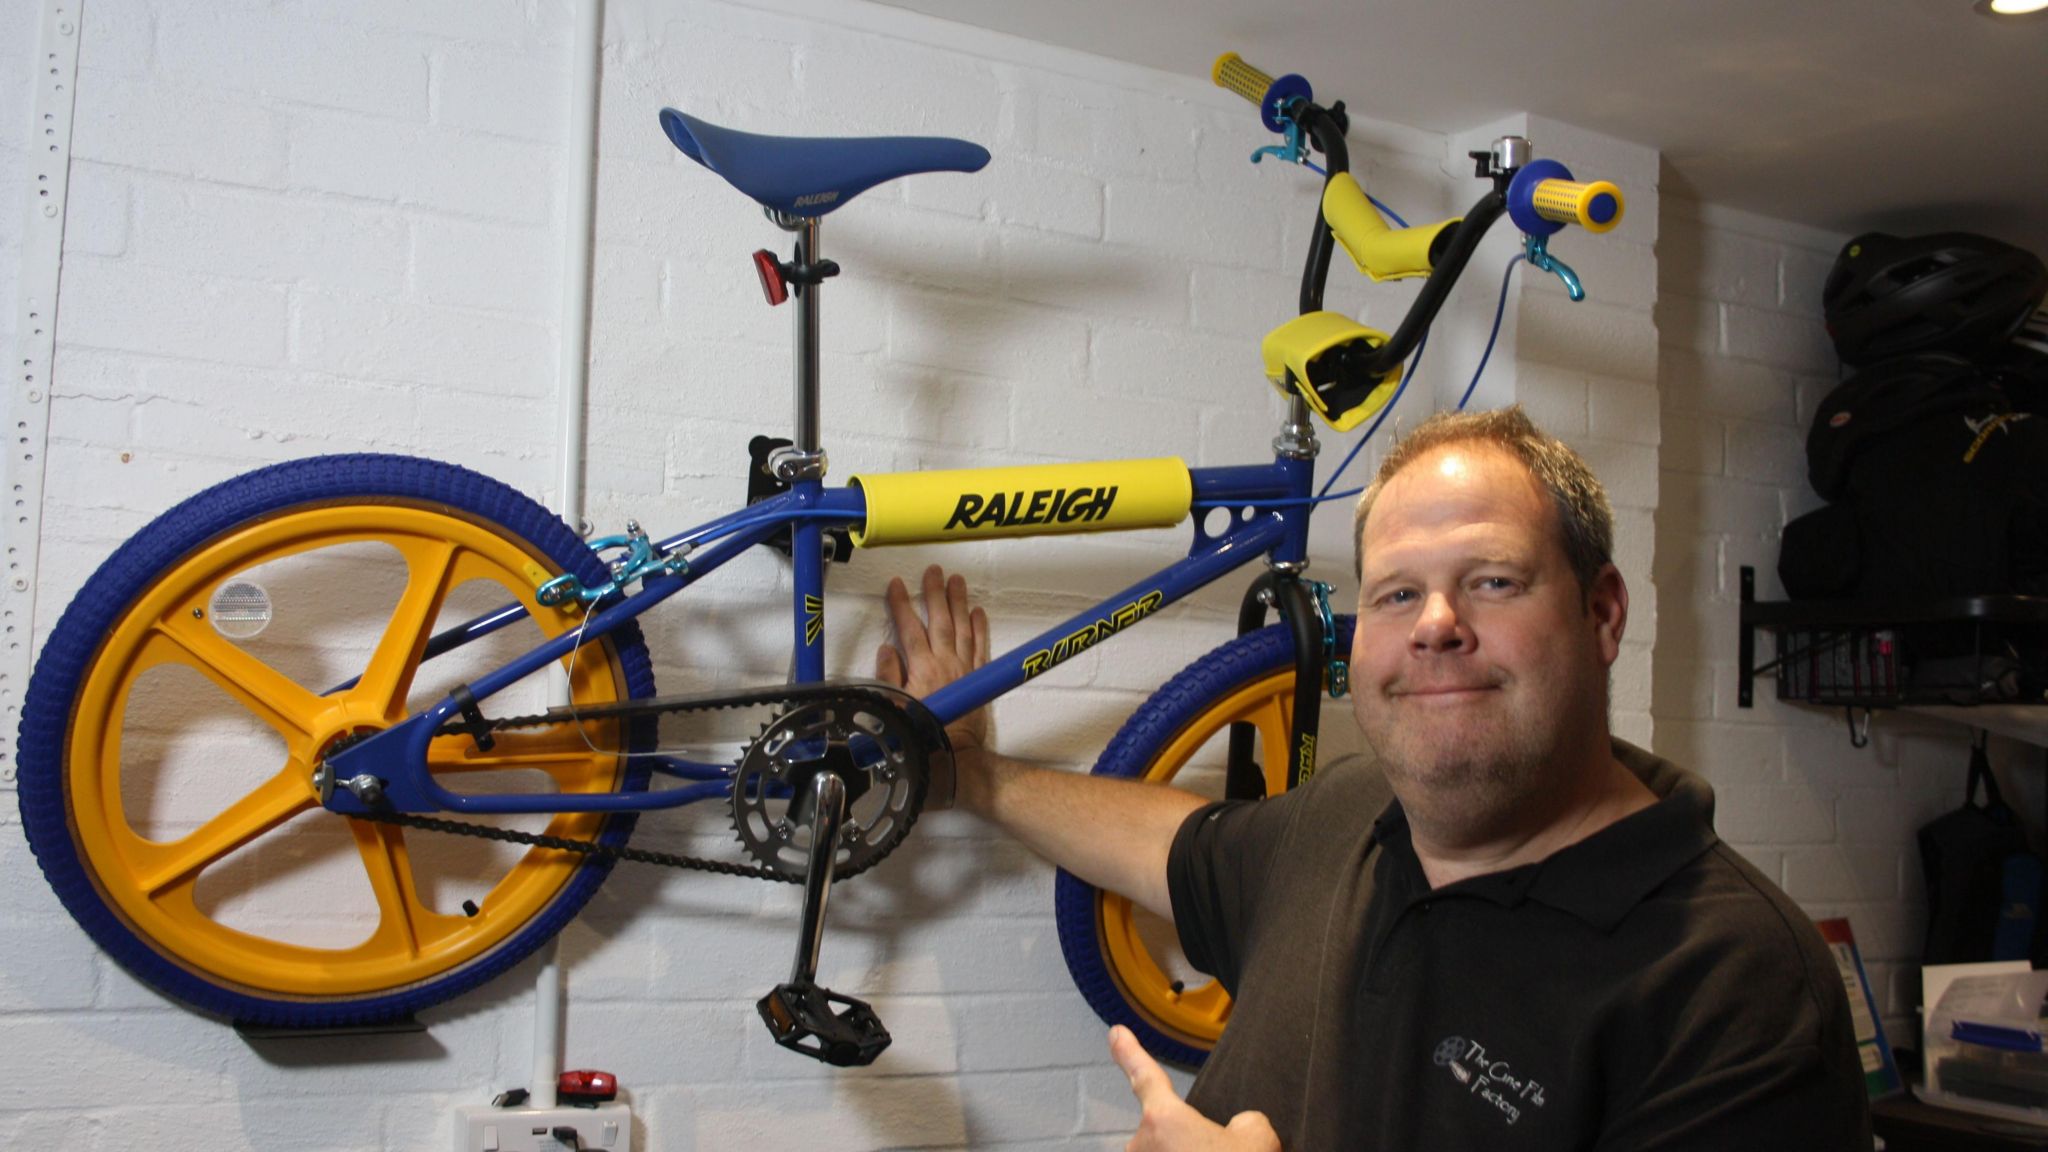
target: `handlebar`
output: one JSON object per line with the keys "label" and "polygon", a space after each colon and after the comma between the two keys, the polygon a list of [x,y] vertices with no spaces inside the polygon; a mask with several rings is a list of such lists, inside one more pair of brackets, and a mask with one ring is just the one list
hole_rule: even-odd
{"label": "handlebar", "polygon": [[1518,152],[1479,153],[1479,174],[1494,184],[1463,217],[1410,229],[1390,228],[1349,172],[1343,103],[1326,108],[1315,103],[1309,81],[1292,73],[1275,78],[1229,51],[1214,61],[1211,80],[1256,105],[1267,128],[1287,135],[1297,160],[1305,157],[1307,143],[1324,154],[1326,182],[1303,276],[1300,309],[1304,317],[1321,309],[1330,258],[1340,242],[1362,271],[1376,279],[1427,275],[1424,284],[1391,337],[1360,330],[1367,338],[1353,341],[1333,363],[1354,389],[1396,377],[1436,316],[1482,238],[1499,217],[1507,214],[1528,237],[1532,252],[1541,252],[1543,240],[1569,223],[1599,234],[1618,226],[1625,206],[1620,188],[1608,181],[1579,182],[1563,165],[1551,160],[1526,161],[1526,141]]}
{"label": "handlebar", "polygon": [[1608,231],[1619,223],[1623,206],[1619,189],[1609,181],[1598,181],[1587,183],[1551,179],[1540,182],[1532,192],[1533,207],[1542,218],[1556,223],[1575,224],[1595,233]]}
{"label": "handlebar", "polygon": [[1219,86],[1235,92],[1260,108],[1262,121],[1273,132],[1286,132],[1288,103],[1297,99],[1305,103],[1313,102],[1313,93],[1309,81],[1297,74],[1286,74],[1276,79],[1246,62],[1236,52],[1225,52],[1212,65],[1212,80]]}
{"label": "handlebar", "polygon": [[1517,171],[1507,190],[1509,213],[1516,224],[1526,235],[1548,236],[1566,224],[1577,224],[1596,234],[1609,231],[1619,224],[1626,206],[1619,188],[1609,181],[1577,182],[1566,167],[1553,159],[1534,160]]}
{"label": "handlebar", "polygon": [[1245,61],[1236,52],[1225,52],[1217,58],[1212,68],[1212,80],[1219,86],[1234,91],[1256,105],[1264,103],[1264,95],[1272,86],[1273,78]]}

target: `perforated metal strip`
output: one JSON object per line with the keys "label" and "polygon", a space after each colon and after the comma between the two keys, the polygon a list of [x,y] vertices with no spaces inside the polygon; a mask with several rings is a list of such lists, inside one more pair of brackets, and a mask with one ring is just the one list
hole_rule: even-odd
{"label": "perforated metal strip", "polygon": [[0,780],[11,786],[16,778],[15,743],[31,660],[56,313],[71,147],[75,83],[84,0],[44,0],[34,71],[34,114],[24,162],[25,182],[16,347],[8,364],[7,450],[5,471],[4,570],[0,570]]}

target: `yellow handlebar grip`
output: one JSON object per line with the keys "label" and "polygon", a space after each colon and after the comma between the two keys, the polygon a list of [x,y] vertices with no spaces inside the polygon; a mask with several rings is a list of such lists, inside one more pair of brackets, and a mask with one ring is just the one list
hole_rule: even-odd
{"label": "yellow handlebar grip", "polygon": [[1226,52],[1217,58],[1212,69],[1212,80],[1219,86],[1233,91],[1256,105],[1261,103],[1273,82],[1272,78],[1247,63],[1235,52]]}
{"label": "yellow handlebar grip", "polygon": [[1584,183],[1549,178],[1538,183],[1531,195],[1531,204],[1543,219],[1563,224],[1575,224],[1595,233],[1610,231],[1621,221],[1625,206],[1622,194],[1617,186],[1607,180]]}

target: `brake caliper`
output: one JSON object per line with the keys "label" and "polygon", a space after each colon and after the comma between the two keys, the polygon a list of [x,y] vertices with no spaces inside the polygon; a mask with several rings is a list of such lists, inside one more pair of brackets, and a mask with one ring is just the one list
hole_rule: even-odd
{"label": "brake caliper", "polygon": [[683,576],[689,572],[687,557],[688,547],[659,552],[637,521],[628,520],[626,534],[603,537],[590,543],[591,550],[600,553],[616,548],[622,553],[606,562],[612,579],[595,587],[587,586],[573,574],[564,574],[541,585],[536,593],[540,605],[552,607],[571,603],[594,604],[618,593],[634,582],[657,576]]}
{"label": "brake caliper", "polygon": [[1323,634],[1323,654],[1327,669],[1326,681],[1330,695],[1334,698],[1341,698],[1349,693],[1349,670],[1347,660],[1338,655],[1337,650],[1335,621],[1330,602],[1331,584],[1319,581],[1307,581],[1315,596]]}

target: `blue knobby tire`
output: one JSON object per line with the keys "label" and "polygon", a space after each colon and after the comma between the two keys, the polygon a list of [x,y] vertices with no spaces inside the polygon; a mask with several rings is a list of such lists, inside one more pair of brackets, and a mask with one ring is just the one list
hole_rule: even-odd
{"label": "blue knobby tire", "polygon": [[[1098,759],[1092,775],[1166,783],[1176,776],[1195,747],[1219,749],[1233,720],[1251,723],[1259,730],[1270,788],[1284,787],[1284,765],[1294,686],[1294,645],[1290,628],[1277,624],[1244,635],[1201,657],[1162,687],[1131,716]],[[1093,887],[1062,870],[1056,878],[1055,912],[1064,959],[1079,991],[1104,1023],[1126,1025],[1156,1058],[1191,1067],[1202,1065],[1228,1017],[1229,997],[1215,984],[1185,987],[1171,983],[1171,957],[1152,954],[1171,948],[1156,939],[1141,941],[1127,900]],[[1355,618],[1338,616],[1338,652],[1349,652]]]}
{"label": "blue knobby tire", "polygon": [[[505,484],[456,466],[396,455],[345,455],[291,461],[228,480],[175,506],[132,537],[88,580],[50,634],[28,687],[17,743],[22,822],[35,856],[64,907],[101,948],[141,982],[200,1011],[252,1024],[310,1028],[362,1025],[400,1018],[484,984],[548,941],[587,902],[610,871],[610,859],[528,848],[487,893],[455,913],[429,905],[419,874],[434,850],[406,843],[402,833],[337,816],[295,795],[303,743],[318,755],[360,728],[325,738],[309,720],[302,732],[277,717],[333,717],[379,706],[402,717],[409,689],[426,690],[408,602],[431,624],[450,587],[495,594],[493,572],[528,607],[533,634],[567,628],[558,618],[542,623],[531,592],[540,579],[568,571],[589,585],[609,578],[604,565],[562,520]],[[257,563],[314,564],[328,557],[325,548],[360,567],[367,552],[397,555],[398,608],[371,620],[370,666],[397,679],[363,677],[364,684],[297,685],[233,640],[220,640],[195,623],[213,605],[212,632],[227,637],[221,589]],[[240,845],[315,828],[345,865],[357,850],[384,921],[335,957],[366,957],[359,970],[337,961],[334,987],[323,981],[319,948],[270,940],[211,919],[238,894],[200,890],[215,842]],[[276,726],[285,766],[251,792],[245,830],[232,804],[179,837],[156,839],[142,829],[143,794],[166,764],[149,759],[181,716],[135,715],[160,666],[176,664],[185,652],[201,686],[221,684],[220,697],[247,708],[252,730]],[[557,786],[587,791],[644,790],[648,769],[618,751],[650,747],[651,724],[596,728],[610,746],[534,755],[561,773]],[[655,694],[650,662],[638,629],[630,626],[582,650],[574,682],[580,700],[643,698]],[[624,845],[635,822],[629,815],[554,817],[549,830],[573,825],[609,845]],[[321,914],[317,895],[299,913],[310,921]],[[379,965],[367,962],[371,945],[390,953]],[[189,803],[196,787],[160,803]],[[390,986],[375,986],[380,971],[399,976]],[[394,915],[384,895],[409,903]],[[415,587],[445,590],[429,601]]]}

